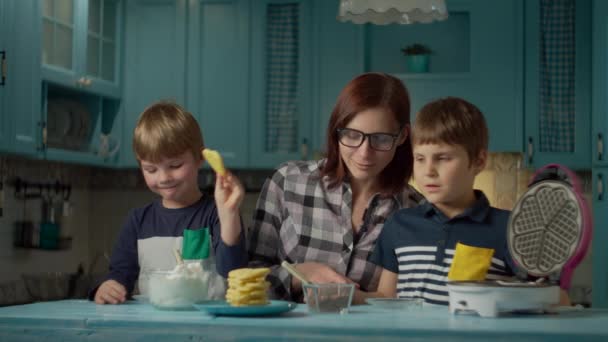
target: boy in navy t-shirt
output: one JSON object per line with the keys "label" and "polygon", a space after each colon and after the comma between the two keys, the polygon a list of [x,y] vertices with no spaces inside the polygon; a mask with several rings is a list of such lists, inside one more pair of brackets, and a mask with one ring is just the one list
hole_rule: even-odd
{"label": "boy in navy t-shirt", "polygon": [[[190,255],[184,257],[192,260],[201,259],[206,270],[211,272],[209,284],[210,297],[220,298],[225,290],[223,280],[231,270],[247,266],[244,231],[241,222],[239,210],[244,194],[243,187],[235,176],[228,172],[223,176],[217,175],[214,195],[215,199],[202,194],[198,186],[198,171],[204,161],[202,157],[203,140],[199,125],[191,114],[176,104],[167,102],[159,102],[148,107],[141,115],[134,131],[133,148],[147,186],[153,192],[161,197],[143,208],[131,210],[124,226],[115,244],[110,263],[110,271],[103,282],[90,292],[89,298],[99,304],[120,304],[130,297],[139,278],[140,291],[145,292],[147,271],[157,269],[170,269],[177,265],[172,250],[183,250]],[[205,250],[203,244],[211,239],[211,247]]]}
{"label": "boy in navy t-shirt", "polygon": [[484,169],[487,159],[488,131],[483,115],[477,107],[460,98],[443,98],[425,105],[417,115],[412,130],[412,139],[414,160],[413,175],[416,185],[426,198],[426,202],[417,207],[399,210],[387,220],[370,260],[383,268],[379,283],[377,295],[382,297],[421,298],[427,303],[448,305],[448,293],[446,283],[457,243],[477,248],[494,249],[486,279],[497,279],[510,278],[512,273],[507,263],[509,259],[506,243],[506,229],[509,215],[508,211],[491,207],[482,191],[472,189],[477,174]]}

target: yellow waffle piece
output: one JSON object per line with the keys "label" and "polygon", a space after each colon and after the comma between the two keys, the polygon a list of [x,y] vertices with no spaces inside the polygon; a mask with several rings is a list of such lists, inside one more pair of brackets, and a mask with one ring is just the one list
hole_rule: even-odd
{"label": "yellow waffle piece", "polygon": [[204,157],[215,172],[221,176],[223,176],[226,174],[226,170],[221,156],[217,151],[211,149],[205,148],[202,152],[203,157]]}
{"label": "yellow waffle piece", "polygon": [[269,282],[265,280],[266,275],[270,272],[270,268],[241,268],[229,272],[228,277],[228,289],[226,295],[227,302],[232,306],[265,305],[269,303],[267,296],[267,291],[270,286]]}

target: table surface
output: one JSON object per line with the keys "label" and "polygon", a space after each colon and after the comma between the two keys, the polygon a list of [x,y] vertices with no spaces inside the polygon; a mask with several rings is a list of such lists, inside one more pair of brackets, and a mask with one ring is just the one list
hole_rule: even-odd
{"label": "table surface", "polygon": [[538,315],[509,315],[496,318],[483,318],[472,315],[451,315],[445,307],[424,307],[415,311],[407,311],[381,308],[369,305],[353,306],[347,314],[310,314],[305,305],[298,305],[295,310],[281,315],[262,317],[238,317],[212,316],[198,310],[184,311],[164,311],[156,309],[144,301],[132,301],[119,305],[98,305],[85,300],[65,300],[0,308],[0,341],[62,340],[69,341],[143,340],[150,341],[206,341],[210,340],[279,341],[343,340],[348,341],[402,340],[409,339],[429,341],[438,340],[462,341],[483,340],[501,340],[536,341],[540,340],[563,341],[608,341],[608,310],[580,309],[559,310],[558,313]]}

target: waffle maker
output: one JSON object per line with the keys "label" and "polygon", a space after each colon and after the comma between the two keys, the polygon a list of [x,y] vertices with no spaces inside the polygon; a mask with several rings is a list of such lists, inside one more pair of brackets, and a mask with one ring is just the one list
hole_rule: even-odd
{"label": "waffle maker", "polygon": [[560,289],[568,290],[574,270],[584,257],[590,243],[592,230],[592,221],[588,205],[582,195],[580,183],[576,175],[566,167],[556,164],[549,164],[538,170],[532,177],[527,190],[517,202],[510,216],[507,229],[507,239],[508,249],[515,268],[516,280],[450,281],[447,285],[449,293],[449,309],[452,314],[461,312],[476,313],[483,317],[496,317],[503,313],[523,312],[544,313],[552,306],[559,303]]}

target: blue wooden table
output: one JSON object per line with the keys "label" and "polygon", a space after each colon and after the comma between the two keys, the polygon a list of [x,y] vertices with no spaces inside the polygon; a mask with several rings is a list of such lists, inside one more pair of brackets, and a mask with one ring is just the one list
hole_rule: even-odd
{"label": "blue wooden table", "polygon": [[362,341],[369,342],[381,339],[386,341],[401,340],[500,341],[608,341],[608,310],[570,310],[548,315],[516,315],[497,318],[481,318],[476,316],[448,314],[447,308],[423,308],[416,312],[407,312],[383,309],[372,306],[357,306],[352,308],[348,314],[308,314],[306,306],[300,305],[293,311],[279,316],[267,317],[214,317],[199,311],[161,311],[144,302],[131,301],[126,304],[101,306],[84,300],[66,300],[0,308],[0,341],[84,341],[216,341],[303,341],[326,340]]}

